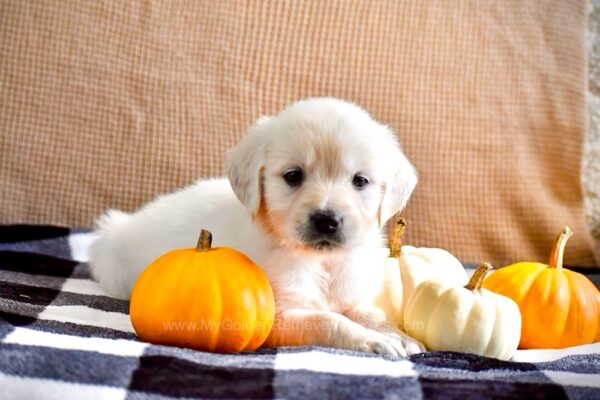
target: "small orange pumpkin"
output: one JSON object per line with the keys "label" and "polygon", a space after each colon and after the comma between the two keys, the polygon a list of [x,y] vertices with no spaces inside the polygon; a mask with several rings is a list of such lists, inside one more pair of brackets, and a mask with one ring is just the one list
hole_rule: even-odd
{"label": "small orange pumpkin", "polygon": [[[600,320],[598,326],[598,327],[596,335],[594,342],[600,342]],[[600,313],[600,290],[598,290],[597,295],[598,313]]]}
{"label": "small orange pumpkin", "polygon": [[154,343],[194,348],[199,350],[221,352],[237,352],[256,349],[262,345],[270,333],[274,321],[275,307],[273,292],[268,280],[263,271],[246,256],[230,248],[211,248],[211,234],[203,229],[196,248],[180,249],[169,252],[155,260],[142,272],[133,289],[130,305],[130,317],[136,333],[142,340]]}
{"label": "small orange pumpkin", "polygon": [[600,321],[600,304],[597,287],[582,274],[563,268],[563,256],[566,244],[573,232],[566,226],[556,239],[548,265],[535,262],[521,262],[499,269],[487,277],[483,284],[484,288],[513,299],[518,305],[522,315],[522,332],[519,347],[524,349],[561,348],[590,343],[596,339]]}

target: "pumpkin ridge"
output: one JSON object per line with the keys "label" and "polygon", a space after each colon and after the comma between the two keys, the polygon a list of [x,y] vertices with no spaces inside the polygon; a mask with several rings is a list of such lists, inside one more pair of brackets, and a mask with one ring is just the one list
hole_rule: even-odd
{"label": "pumpkin ridge", "polygon": [[[434,308],[427,321],[427,326],[439,327],[436,324],[432,323],[432,317],[436,316],[439,312],[439,308],[444,306],[448,302],[453,301],[454,296],[460,296],[460,292],[456,292],[453,288],[447,288],[444,292],[437,300]],[[463,336],[466,327],[468,322],[468,317],[473,307],[474,300],[470,297],[468,297],[471,302],[469,309],[469,313],[466,317],[461,320],[461,326],[456,325],[452,328],[457,332],[461,333],[457,336]],[[432,341],[429,333],[435,330],[427,330],[427,338],[428,342]],[[436,333],[440,330],[435,329]]]}
{"label": "pumpkin ridge", "polygon": [[185,338],[186,344],[191,342],[189,330],[192,330],[193,319],[187,310],[185,312],[172,306],[181,302],[183,293],[187,292],[186,290],[182,290],[182,285],[188,283],[183,280],[184,272],[187,266],[191,262],[192,256],[189,250],[182,250],[182,252],[174,254],[175,261],[172,261],[172,265],[168,266],[169,270],[168,277],[173,276],[177,278],[176,282],[168,281],[169,285],[168,292],[174,294],[164,300],[169,303],[166,304],[167,313],[163,308],[162,312],[165,316],[170,315],[174,318],[174,322],[183,324],[181,328],[175,328],[181,330],[182,334]]}
{"label": "pumpkin ridge", "polygon": [[[466,332],[470,331],[472,326],[470,323],[475,318],[476,314],[482,312],[480,303],[476,301],[473,301],[465,318],[464,319],[465,323],[463,327],[459,336],[460,338],[460,344],[465,351],[470,348],[468,344],[463,341],[469,342],[470,337],[467,337]],[[471,352],[476,354],[480,354],[480,349],[471,348]],[[470,291],[476,296],[480,296],[472,290]],[[482,332],[478,331],[478,335]],[[489,340],[489,335],[487,339]],[[494,331],[492,330],[490,333]]]}
{"label": "pumpkin ridge", "polygon": [[[489,331],[489,335],[485,338],[487,342],[481,354],[489,354],[490,348],[493,342],[493,337],[496,329],[492,329]],[[495,311],[488,321],[486,321],[486,324],[492,326],[496,326],[498,318],[498,314],[499,310],[498,307],[493,307],[493,303],[491,308]],[[502,351],[501,354],[505,353],[503,348],[502,347]],[[481,296],[484,296],[483,292]],[[486,304],[487,306],[487,301]]]}
{"label": "pumpkin ridge", "polygon": [[247,348],[248,344],[255,339],[256,334],[258,333],[256,329],[257,321],[257,315],[258,303],[256,299],[256,292],[251,297],[252,301],[251,314],[246,322],[247,326],[245,326],[247,331],[250,332],[244,340],[244,341],[240,343],[240,348]]}
{"label": "pumpkin ridge", "polygon": [[[260,315],[260,324],[259,329],[255,329],[251,343],[253,349],[260,347],[266,340],[271,331],[274,319],[271,315],[274,315],[275,310],[273,306],[272,313],[268,314],[269,318],[264,318],[264,315]],[[261,281],[259,285],[268,288],[265,292],[256,292],[255,297],[257,309],[264,309],[264,307],[269,307],[269,304],[273,304],[273,301],[268,299],[273,299],[273,295],[269,280],[266,275],[262,274],[257,277]],[[260,267],[258,267],[261,271]]]}
{"label": "pumpkin ridge", "polygon": [[507,271],[509,274],[508,279],[502,281],[505,285],[499,285],[497,293],[503,294],[512,299],[519,305],[523,303],[535,281],[537,280],[539,276],[547,267],[542,264],[536,263],[531,263],[531,266],[517,268],[521,263],[514,264],[516,272],[512,271]]}
{"label": "pumpkin ridge", "polygon": [[[223,321],[224,308],[223,299],[222,281],[221,276],[217,270],[215,273],[215,261],[210,258],[209,260],[212,271],[211,272],[212,277],[216,274],[218,282],[211,282],[210,284],[215,288],[214,293],[213,303],[215,307],[211,316],[212,320],[215,321]],[[210,348],[214,351],[220,349],[220,336],[222,327],[220,322],[218,328],[211,333],[210,338]]]}
{"label": "pumpkin ridge", "polygon": [[264,294],[261,294],[261,310],[265,307],[269,308],[271,312],[264,319],[265,314],[261,315],[263,316],[262,320],[265,328],[262,332],[262,334],[258,336],[256,347],[262,346],[265,342],[270,334],[271,331],[274,324],[275,316],[276,309],[274,301],[274,296],[270,282],[268,278],[263,275],[263,285],[266,285],[267,289]]}
{"label": "pumpkin ridge", "polygon": [[[575,297],[575,301],[573,303],[576,307],[569,307],[569,311],[567,317],[567,323],[574,319],[574,325],[578,328],[574,329],[575,333],[579,333],[588,331],[595,332],[595,329],[588,329],[588,320],[587,315],[581,316],[590,310],[584,306],[588,303],[593,306],[596,300],[591,296],[588,296],[588,291],[577,290],[577,287],[588,284],[587,278],[583,279],[580,278],[579,274],[572,271],[563,270],[568,283],[569,293]],[[583,337],[583,342],[579,342],[570,340],[572,335],[563,335],[560,341],[560,345],[565,346],[573,346],[573,345],[589,343],[593,341],[595,334],[591,333],[589,338]],[[597,323],[594,324],[597,330]],[[595,320],[599,320],[597,316]]]}
{"label": "pumpkin ridge", "polygon": [[516,273],[513,272],[515,264],[492,270],[485,278],[483,282],[482,287],[495,292],[498,293],[505,291],[507,287],[510,287],[510,285],[507,281]]}
{"label": "pumpkin ridge", "polygon": [[[566,269],[562,268],[560,269],[555,269],[557,277],[556,286],[554,289],[557,294],[560,292],[559,285],[559,278],[562,279],[561,287],[568,296],[568,300],[559,299],[559,304],[561,304],[568,310],[562,322],[561,330],[556,343],[557,347],[563,347],[562,343],[567,336],[569,337],[573,336],[569,333],[571,330],[571,322],[574,318],[577,321],[575,325],[584,328],[581,324],[581,320],[579,316],[581,312],[580,299],[578,295],[578,292],[572,282],[571,275]],[[580,329],[576,329],[577,332]]]}
{"label": "pumpkin ridge", "polygon": [[[254,296],[250,296],[253,302],[252,307],[250,307],[251,317],[249,316],[248,309],[244,307],[242,307],[244,302],[244,291],[240,290],[240,287],[243,287],[243,276],[236,276],[226,278],[228,285],[226,293],[235,293],[239,295],[239,298],[232,299],[235,303],[235,307],[231,307],[231,303],[228,301],[228,311],[227,313],[231,319],[233,313],[235,316],[235,320],[243,321],[243,327],[242,325],[239,330],[234,331],[241,336],[233,338],[229,335],[227,339],[230,341],[235,340],[240,349],[245,349],[247,345],[252,338],[251,332],[255,330],[256,305],[254,300]],[[246,282],[246,284],[250,284],[252,288],[247,289],[251,294],[254,288],[254,282]],[[250,322],[252,325],[252,330],[249,329]]]}
{"label": "pumpkin ridge", "polygon": [[430,329],[426,329],[431,326],[432,326],[436,323],[433,321],[438,319],[435,316],[439,310],[443,305],[443,304],[440,300],[442,296],[440,296],[435,302],[431,312],[425,321],[424,326],[427,327],[424,332],[425,342],[429,345],[427,346],[431,346],[431,338]]}
{"label": "pumpkin ridge", "polygon": [[[445,291],[446,288],[443,282],[438,280],[432,280],[429,285],[420,285],[416,288],[404,309],[404,322],[409,318],[411,322],[410,324],[405,324],[404,328],[410,335],[420,338],[427,347],[431,344],[427,342],[427,329],[432,313],[430,312],[426,314],[419,311],[420,307],[420,300],[422,297],[427,298],[432,297],[430,293],[435,293]],[[435,309],[437,302],[435,301],[429,305],[429,309],[431,310]]]}
{"label": "pumpkin ridge", "polygon": [[[159,281],[167,287],[167,292],[171,292],[173,289],[178,287],[179,281],[179,277],[181,274],[181,265],[178,261],[179,257],[183,257],[188,254],[186,250],[181,250],[176,253],[168,260],[157,268],[157,273],[154,277],[154,280]],[[152,302],[153,304],[152,309],[156,310],[160,310],[161,324],[165,324],[166,320],[165,319],[168,313],[165,313],[165,309],[170,309],[174,298],[170,297],[163,298],[155,293],[151,293],[148,295],[152,296]],[[169,274],[161,277],[158,273],[158,269],[169,267]],[[182,319],[177,309],[174,314],[176,322],[180,322]]]}
{"label": "pumpkin ridge", "polygon": [[570,344],[571,330],[572,325],[576,326],[575,332],[585,329],[585,322],[580,317],[581,311],[580,299],[578,295],[577,287],[574,283],[571,275],[568,270],[564,269],[559,270],[561,276],[565,277],[567,290],[565,292],[569,294],[569,299],[564,306],[568,309],[562,329],[562,331],[557,341],[557,347],[567,347],[575,344]]}
{"label": "pumpkin ridge", "polygon": [[[548,321],[544,319],[550,311],[557,312],[556,304],[560,305],[560,302],[556,302],[555,295],[558,284],[557,278],[562,272],[556,269],[544,268],[535,277],[534,283],[530,286],[521,303],[522,309],[522,313],[525,317],[522,325],[523,330],[521,346],[528,349],[537,348],[556,348],[562,334],[566,317],[558,319],[558,315],[554,315],[552,321]],[[541,336],[539,334],[540,327],[546,330],[545,335]],[[545,308],[545,312],[539,311]]]}
{"label": "pumpkin ridge", "polygon": [[270,312],[261,314],[261,320],[263,324],[262,328],[262,332],[258,337],[256,346],[257,348],[263,345],[269,336],[274,324],[276,309],[272,287],[266,274],[262,273],[262,269],[258,268],[261,270],[260,279],[262,280],[261,284],[266,288],[264,292],[260,294],[260,300],[261,310],[267,307]]}
{"label": "pumpkin ridge", "polygon": [[[207,295],[201,291],[208,291],[208,283],[202,280],[202,273],[201,269],[197,267],[195,259],[198,253],[196,249],[191,249],[187,258],[182,260],[182,271],[180,271],[179,284],[177,287],[177,301],[175,304],[189,304],[198,302],[197,298],[189,299],[189,294],[192,293],[202,296]],[[185,342],[191,344],[195,342],[195,338],[199,330],[212,330],[210,318],[207,318],[207,312],[200,307],[193,307],[189,306],[186,310],[186,318],[189,322],[192,329],[185,333]],[[190,279],[190,275],[185,274],[187,268],[193,268],[193,279]],[[193,287],[197,290],[192,290]]]}
{"label": "pumpkin ridge", "polygon": [[[252,276],[246,274],[236,275],[232,275],[227,272],[227,277],[221,276],[222,283],[220,285],[223,293],[228,294],[235,293],[237,297],[228,296],[222,304],[224,305],[224,315],[232,320],[241,321],[243,325],[238,328],[225,333],[224,341],[231,343],[235,342],[239,350],[249,350],[248,345],[256,333],[256,321],[259,316],[255,298],[257,286],[255,274],[261,269],[250,261],[250,259],[242,254],[227,248],[223,248],[227,253],[227,257],[233,258],[233,264],[244,265]],[[252,303],[249,308],[243,307],[244,298],[242,289],[246,286],[251,286],[246,288],[250,299],[252,299]]]}
{"label": "pumpkin ridge", "polygon": [[[503,332],[500,330],[491,330],[491,334],[488,338],[488,341],[484,351],[482,354],[490,354],[491,350],[490,346],[496,342],[495,337],[494,339],[494,334],[502,335]],[[502,324],[503,322],[501,314],[499,307],[494,307],[493,325]],[[508,343],[505,341],[500,341],[504,344],[498,352],[502,357],[506,353],[510,343]]]}
{"label": "pumpkin ridge", "polygon": [[[181,256],[186,250],[178,250],[169,257],[165,257],[152,266],[153,270],[149,280],[146,284],[143,295],[144,301],[143,307],[149,309],[154,310],[160,317],[155,320],[147,320],[148,336],[154,340],[166,340],[168,344],[173,344],[165,338],[165,324],[172,322],[166,321],[165,317],[164,308],[170,308],[172,299],[167,297],[166,299],[161,296],[157,293],[150,293],[148,288],[155,281],[160,280],[162,285],[167,288],[168,293],[173,285],[172,276],[178,276],[179,264],[171,260]],[[166,265],[173,263],[169,268],[169,274],[161,279],[158,275],[161,269]]]}

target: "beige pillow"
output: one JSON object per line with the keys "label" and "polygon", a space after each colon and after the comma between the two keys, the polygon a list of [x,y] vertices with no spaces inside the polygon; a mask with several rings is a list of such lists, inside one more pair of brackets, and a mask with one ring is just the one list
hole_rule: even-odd
{"label": "beige pillow", "polygon": [[445,247],[467,262],[490,260],[498,264],[524,259],[546,260],[554,235],[567,223],[576,233],[566,255],[569,264],[593,265],[590,239],[584,224],[579,175],[585,119],[584,0],[411,2],[386,1],[172,2],[163,1],[93,2],[77,0],[68,3],[13,1],[0,4],[0,181],[1,224],[20,222],[91,226],[96,215],[109,206],[132,210],[159,193],[175,189],[199,177],[220,175],[224,151],[235,143],[255,117],[275,112],[292,100],[307,96],[330,95],[354,100],[396,129],[422,180],[407,211],[411,223],[407,239],[416,245]]}

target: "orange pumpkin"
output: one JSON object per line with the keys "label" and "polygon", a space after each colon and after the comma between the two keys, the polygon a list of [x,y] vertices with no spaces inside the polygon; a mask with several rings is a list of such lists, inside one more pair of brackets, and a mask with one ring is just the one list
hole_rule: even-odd
{"label": "orange pumpkin", "polygon": [[[598,327],[596,335],[594,342],[600,342],[600,320],[598,326]],[[598,290],[597,295],[598,313],[600,313],[600,290]]]}
{"label": "orange pumpkin", "polygon": [[566,226],[556,240],[548,265],[535,262],[521,262],[499,269],[488,277],[483,284],[484,288],[513,299],[518,305],[522,315],[522,332],[519,347],[524,349],[561,348],[589,343],[596,339],[600,321],[600,303],[597,289],[592,282],[583,275],[563,268],[563,256],[566,244],[573,232]]}
{"label": "orange pumpkin", "polygon": [[211,248],[211,234],[203,229],[196,248],[180,249],[169,252],[158,258],[145,269],[138,279],[133,289],[130,305],[130,317],[136,333],[142,340],[154,343],[187,347],[205,351],[228,352],[237,352],[256,349],[262,345],[270,333],[274,320],[275,306],[273,292],[268,280],[260,268],[244,255],[230,248]]}

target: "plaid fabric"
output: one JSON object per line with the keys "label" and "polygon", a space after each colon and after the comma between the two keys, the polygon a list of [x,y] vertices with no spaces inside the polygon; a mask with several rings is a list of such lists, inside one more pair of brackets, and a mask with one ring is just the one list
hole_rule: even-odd
{"label": "plaid fabric", "polygon": [[600,398],[600,343],[557,351],[520,351],[512,362],[505,362],[466,354],[431,352],[406,358],[379,356],[319,347],[263,349],[254,353],[234,354],[214,354],[172,347],[151,345],[138,341],[130,325],[127,302],[108,298],[90,278],[85,260],[87,248],[93,237],[89,233],[56,227],[0,226],[0,399],[41,398],[49,399],[118,398],[300,398],[391,398],[395,399],[442,398],[577,398]]}

